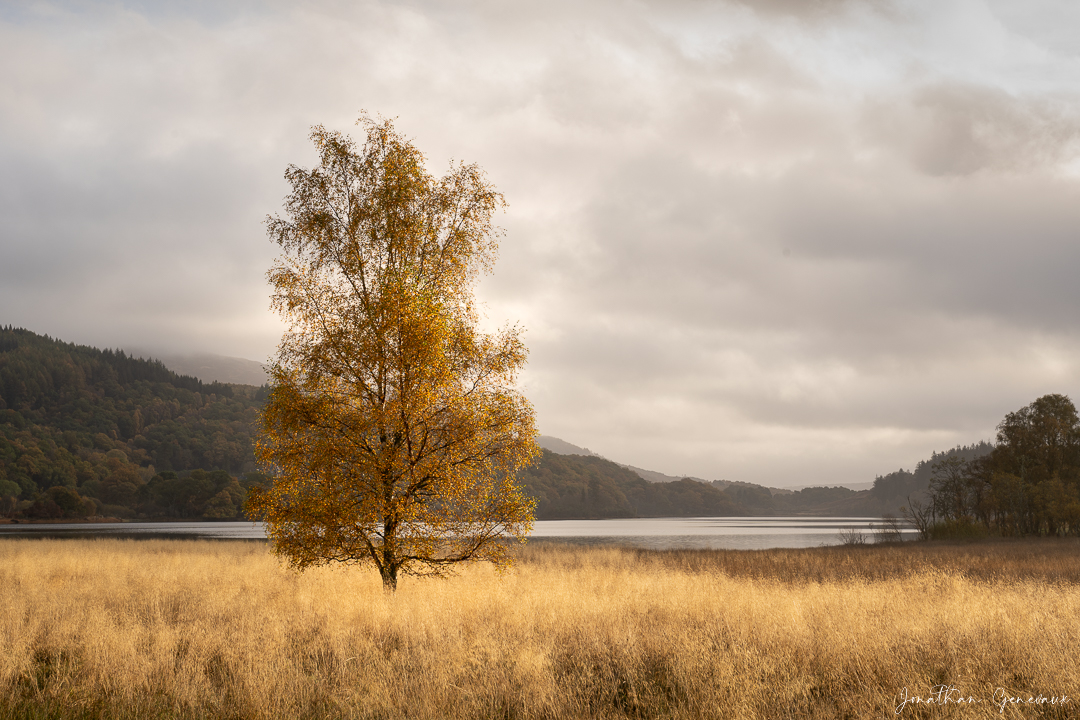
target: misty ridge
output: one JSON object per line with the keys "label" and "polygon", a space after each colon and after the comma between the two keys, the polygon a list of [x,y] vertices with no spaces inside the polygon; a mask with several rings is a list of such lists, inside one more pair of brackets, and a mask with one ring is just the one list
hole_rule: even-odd
{"label": "misty ridge", "polygon": [[[193,370],[203,377],[176,373],[161,362],[62,342],[20,328],[0,328],[0,512],[12,519],[46,519],[101,517],[151,519],[242,519],[249,489],[269,486],[270,478],[258,469],[252,452],[253,426],[268,387],[214,381],[215,373],[236,371],[235,359],[202,356]],[[902,515],[904,506],[930,503],[935,470],[943,461],[969,462],[989,455],[995,447],[985,442],[934,454],[910,471],[900,470],[877,477],[869,489],[857,490],[842,486],[781,489],[735,481],[680,478],[617,463],[561,439],[541,435],[542,457],[518,477],[528,495],[536,499],[536,519],[571,519],[777,515],[865,516]]]}

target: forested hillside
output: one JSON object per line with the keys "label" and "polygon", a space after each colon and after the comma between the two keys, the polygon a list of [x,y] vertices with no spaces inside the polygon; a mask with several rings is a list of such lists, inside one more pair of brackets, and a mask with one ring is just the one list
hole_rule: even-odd
{"label": "forested hillside", "polygon": [[650,483],[632,471],[600,457],[573,455],[560,455],[544,449],[540,462],[522,473],[521,479],[527,493],[537,498],[536,519],[552,519],[705,516],[743,515],[747,514],[723,492],[710,485],[687,479],[669,483]]}
{"label": "forested hillside", "polygon": [[238,517],[246,486],[265,479],[256,472],[252,452],[252,425],[264,391],[253,387],[208,384],[169,371],[161,363],[130,357],[119,351],[102,350],[65,343],[21,329],[0,328],[0,511],[32,517],[75,517],[93,515],[196,517]]}

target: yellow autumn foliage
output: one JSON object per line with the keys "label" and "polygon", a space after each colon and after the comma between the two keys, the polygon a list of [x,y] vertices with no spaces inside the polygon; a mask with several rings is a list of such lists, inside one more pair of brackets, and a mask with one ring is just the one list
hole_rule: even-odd
{"label": "yellow autumn foliage", "polygon": [[441,575],[456,563],[487,559],[501,568],[509,563],[507,538],[523,539],[532,525],[532,502],[515,483],[516,472],[538,455],[533,409],[514,384],[528,354],[516,326],[489,335],[479,331],[473,289],[480,274],[492,268],[499,234],[491,216],[505,202],[476,165],[457,164],[440,180],[426,173],[423,155],[388,122],[364,118],[367,140],[360,149],[346,136],[317,126],[311,134],[321,161],[312,171],[291,166],[286,175],[293,188],[285,203],[285,217],[268,219],[268,234],[285,252],[268,274],[274,289],[273,306],[290,323],[271,369],[272,391],[262,414],[256,456],[276,476],[272,489],[254,495],[248,509],[264,519],[276,551],[300,568],[332,562],[375,564],[388,591],[396,588],[398,574]]}

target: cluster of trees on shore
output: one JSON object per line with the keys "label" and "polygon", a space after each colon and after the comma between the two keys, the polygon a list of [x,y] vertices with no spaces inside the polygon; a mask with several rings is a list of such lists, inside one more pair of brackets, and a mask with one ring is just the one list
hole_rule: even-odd
{"label": "cluster of trees on shore", "polygon": [[866,497],[874,505],[876,512],[870,514],[901,514],[903,508],[915,503],[926,502],[937,467],[944,462],[970,462],[986,455],[993,451],[994,445],[984,440],[971,445],[959,446],[944,452],[934,452],[929,459],[918,462],[913,471],[901,469],[875,478],[873,485]]}
{"label": "cluster of trees on shore", "polygon": [[1073,402],[1065,395],[1051,394],[1037,399],[1029,405],[1007,415],[998,427],[996,443],[990,451],[968,458],[958,455],[939,458],[932,463],[928,490],[922,498],[912,496],[904,512],[924,537],[959,537],[991,534],[1007,536],[1080,534],[1080,420]]}

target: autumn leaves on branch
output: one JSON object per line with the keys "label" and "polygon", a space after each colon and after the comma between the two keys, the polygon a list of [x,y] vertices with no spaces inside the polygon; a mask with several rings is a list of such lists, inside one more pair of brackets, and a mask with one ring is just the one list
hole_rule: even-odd
{"label": "autumn leaves on branch", "polygon": [[262,413],[257,457],[277,475],[272,488],[251,498],[249,508],[265,520],[276,551],[299,568],[336,561],[376,565],[388,590],[395,589],[399,574],[443,575],[454,563],[479,560],[508,565],[507,539],[522,539],[532,526],[532,502],[515,483],[516,472],[539,454],[532,406],[513,384],[528,355],[516,326],[490,336],[478,331],[473,286],[481,273],[492,269],[499,233],[491,218],[504,200],[475,165],[457,164],[440,180],[426,173],[423,155],[388,122],[361,117],[367,136],[359,149],[349,137],[317,127],[311,132],[321,163],[311,171],[291,166],[285,174],[293,188],[285,203],[285,217],[268,219],[268,234],[285,252],[269,272],[273,306],[290,323],[271,370],[273,389]]}

